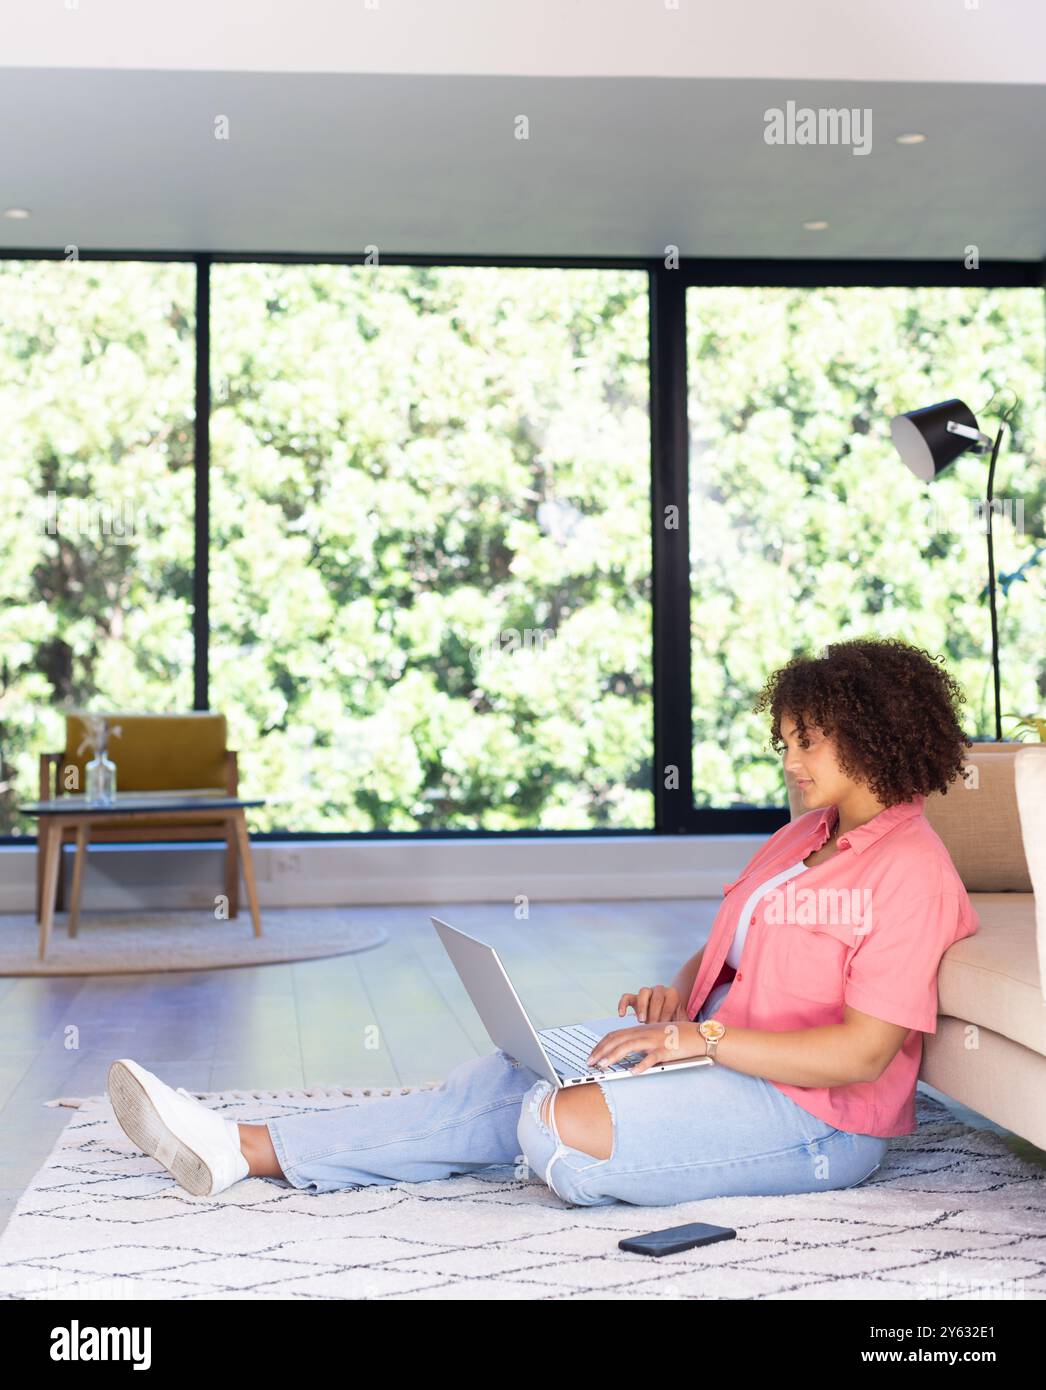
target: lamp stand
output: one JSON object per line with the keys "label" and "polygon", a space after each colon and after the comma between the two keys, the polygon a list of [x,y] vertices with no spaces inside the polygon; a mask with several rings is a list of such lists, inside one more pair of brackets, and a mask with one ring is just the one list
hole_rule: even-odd
{"label": "lamp stand", "polygon": [[996,742],[1002,742],[999,648],[993,539],[993,490],[995,469],[1005,426],[1000,426],[993,445],[989,467],[987,490],[987,546],[992,646],[992,662],[994,686]]}

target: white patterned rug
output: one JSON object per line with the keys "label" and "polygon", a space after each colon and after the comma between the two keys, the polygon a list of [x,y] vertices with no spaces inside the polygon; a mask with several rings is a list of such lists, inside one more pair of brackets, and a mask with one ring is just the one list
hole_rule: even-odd
{"label": "white patterned rug", "polygon": [[44,962],[38,960],[39,926],[32,914],[0,914],[0,976],[113,974],[211,969],[310,959],[358,952],[384,943],[388,939],[383,927],[354,921],[352,909],[337,907],[267,908],[261,914],[262,936],[255,938],[249,913],[244,908],[235,920],[216,920],[210,911],[132,912],[86,912],[81,914],[76,938],[68,938],[66,916],[57,917]]}
{"label": "white patterned rug", "polygon": [[[105,1097],[48,1102],[77,1107],[44,1166],[21,1198],[0,1243],[0,1299],[570,1299],[1046,1299],[1046,1173],[1014,1156],[995,1132],[968,1128],[936,1100],[919,1092],[919,1133],[893,1140],[883,1166],[857,1189],[798,1196],[712,1199],[670,1207],[568,1207],[543,1185],[504,1168],[446,1180],[309,1195],[279,1180],[249,1178],[213,1198],[193,1198],[125,1138]],[[381,1104],[388,1091],[313,1091],[193,1093],[239,1122],[353,1104]],[[696,1220],[734,1227],[738,1238],[659,1259],[621,1252],[620,1237]]]}

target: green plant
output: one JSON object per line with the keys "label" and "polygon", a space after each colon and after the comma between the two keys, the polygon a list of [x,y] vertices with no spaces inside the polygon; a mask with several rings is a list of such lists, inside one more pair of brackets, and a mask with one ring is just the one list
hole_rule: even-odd
{"label": "green plant", "polygon": [[1019,720],[1012,731],[1023,742],[1026,734],[1036,733],[1039,741],[1046,744],[1046,717],[1030,716],[1022,718],[1014,714],[1002,716]]}

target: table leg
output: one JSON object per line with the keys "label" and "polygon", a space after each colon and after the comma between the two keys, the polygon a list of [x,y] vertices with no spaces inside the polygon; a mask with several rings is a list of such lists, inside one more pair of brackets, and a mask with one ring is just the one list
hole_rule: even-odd
{"label": "table leg", "polygon": [[68,923],[68,934],[70,938],[75,937],[77,933],[82,877],[86,856],[90,827],[89,821],[82,821],[77,825],[76,846],[71,892],[70,913]]}
{"label": "table leg", "polygon": [[238,851],[236,830],[232,817],[227,817],[225,823],[226,850],[224,856],[224,885],[228,906],[228,915],[230,919],[238,918],[239,896],[239,874]]}
{"label": "table leg", "polygon": [[233,813],[233,818],[239,850],[239,855],[253,923],[254,935],[259,938],[262,934],[262,930],[251,851],[244,812],[241,808]]}
{"label": "table leg", "polygon": [[63,828],[59,818],[47,816],[40,819],[40,833],[45,836],[42,894],[42,907],[39,937],[39,959],[44,960],[52,929],[55,907],[55,901]]}
{"label": "table leg", "polygon": [[64,851],[64,834],[59,837],[58,848],[58,869],[55,894],[55,913],[65,911],[65,887],[66,883]]}
{"label": "table leg", "polygon": [[38,923],[42,922],[43,905],[44,862],[48,839],[47,826],[47,818],[41,817],[38,823],[37,832],[36,877],[36,919]]}

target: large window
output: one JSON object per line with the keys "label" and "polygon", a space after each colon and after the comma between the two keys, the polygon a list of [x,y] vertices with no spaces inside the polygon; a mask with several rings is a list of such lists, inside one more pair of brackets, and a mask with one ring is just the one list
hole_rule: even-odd
{"label": "large window", "polygon": [[[245,794],[266,798],[251,829],[276,834],[757,831],[780,823],[784,798],[780,763],[752,706],[769,673],[793,655],[850,635],[898,635],[943,655],[967,692],[967,732],[994,733],[984,529],[973,511],[986,486],[987,459],[967,454],[930,488],[904,469],[889,440],[892,414],[959,395],[992,431],[991,394],[1013,410],[996,477],[996,541],[1004,710],[1016,717],[1046,713],[1046,434],[1043,296],[1032,267],[995,266],[971,288],[957,268],[929,267],[928,278],[954,287],[888,287],[923,272],[880,262],[798,266],[710,262],[519,266],[331,263],[201,256],[169,262],[123,259],[0,259],[0,405],[5,426],[0,491],[0,836],[34,833],[15,807],[36,795],[38,753],[62,747],[66,708],[219,709],[227,715]],[[849,287],[810,287],[833,272]]]}
{"label": "large window", "polygon": [[64,747],[63,706],[151,709],[191,708],[193,697],[192,603],[194,450],[195,272],[191,263],[0,261],[0,415],[4,430],[0,468],[0,771],[0,833],[34,833],[35,824],[17,816],[16,804],[37,794],[39,753]]}
{"label": "large window", "polygon": [[263,828],[319,831],[652,828],[650,451],[647,276],[641,271],[220,264],[212,267],[211,570],[210,703],[228,713],[248,792],[269,798],[254,822]]}
{"label": "large window", "polygon": [[[999,595],[1003,709],[1025,715],[1042,712],[1046,703],[1046,555],[1043,537],[1046,436],[1043,403],[1043,295],[1036,289],[896,288],[689,288],[686,302],[690,439],[692,678],[694,737],[693,799],[698,806],[780,805],[784,798],[779,758],[768,748],[766,718],[751,713],[753,699],[769,673],[792,655],[852,635],[898,636],[943,655],[968,694],[968,734],[994,736],[985,537],[971,505],[985,495],[987,459],[966,454],[929,488],[902,466],[889,438],[893,414],[958,395],[977,413],[996,390],[1008,386],[1022,399],[1000,457],[994,494],[1006,504],[994,521],[996,564],[1006,592]],[[995,432],[992,418],[979,415],[982,430]]]}

